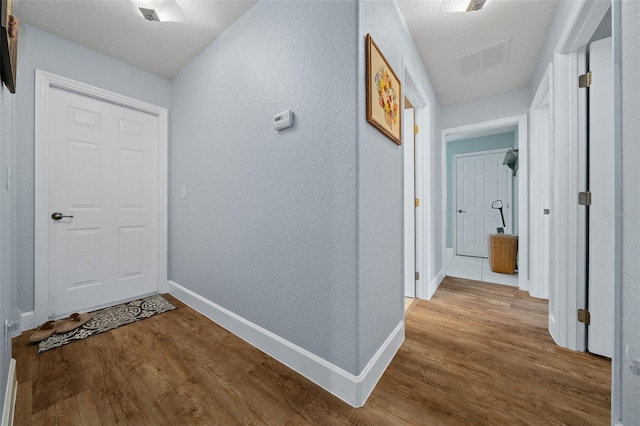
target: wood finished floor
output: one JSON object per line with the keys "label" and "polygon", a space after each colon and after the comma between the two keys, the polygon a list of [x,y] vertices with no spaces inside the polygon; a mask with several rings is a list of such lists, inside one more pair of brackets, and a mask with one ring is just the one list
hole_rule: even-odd
{"label": "wood finished floor", "polygon": [[13,352],[17,362],[19,384],[15,425],[201,425],[264,424],[268,425],[339,424],[384,425],[528,424],[609,425],[610,389],[610,361],[592,355],[565,350],[554,345],[546,330],[547,303],[527,296],[515,288],[447,277],[431,301],[420,301],[406,317],[406,340],[363,408],[353,408],[169,296],[178,309],[37,355],[35,346],[27,344],[30,331],[13,340]]}

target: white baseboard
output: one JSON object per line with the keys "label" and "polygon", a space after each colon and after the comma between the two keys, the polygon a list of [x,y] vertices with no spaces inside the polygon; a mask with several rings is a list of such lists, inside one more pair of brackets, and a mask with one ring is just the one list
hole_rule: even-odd
{"label": "white baseboard", "polygon": [[455,249],[447,247],[445,250],[445,270],[449,262],[455,257],[454,250]]}
{"label": "white baseboard", "polygon": [[443,267],[438,273],[434,279],[429,283],[429,287],[426,300],[430,300],[435,293],[445,276],[445,268]]}
{"label": "white baseboard", "polygon": [[4,402],[3,406],[1,426],[12,426],[14,421],[15,405],[17,393],[17,387],[18,385],[16,371],[16,361],[12,357],[9,367],[9,371]]}
{"label": "white baseboard", "polygon": [[21,331],[31,330],[36,328],[34,311],[30,311],[28,312],[23,312],[21,316]]}
{"label": "white baseboard", "polygon": [[301,374],[337,397],[354,407],[362,407],[404,340],[404,321],[399,323],[369,362],[360,375],[356,376],[269,331],[253,323],[176,283],[169,280],[169,293],[213,321],[285,365]]}

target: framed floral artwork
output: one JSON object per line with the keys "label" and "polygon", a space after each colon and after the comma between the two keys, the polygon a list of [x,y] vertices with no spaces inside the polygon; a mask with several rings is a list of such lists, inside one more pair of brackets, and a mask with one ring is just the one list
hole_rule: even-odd
{"label": "framed floral artwork", "polygon": [[401,122],[402,116],[400,108],[402,98],[400,81],[372,38],[370,34],[366,35],[366,43],[367,57],[366,64],[366,83],[367,121],[377,128],[399,146],[401,144],[402,130]]}

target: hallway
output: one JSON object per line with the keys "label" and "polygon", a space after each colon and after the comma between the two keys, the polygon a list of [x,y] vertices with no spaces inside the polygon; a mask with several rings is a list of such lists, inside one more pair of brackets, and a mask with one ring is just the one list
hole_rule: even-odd
{"label": "hallway", "polygon": [[19,384],[15,425],[42,424],[128,424],[264,424],[273,425],[296,424],[447,424],[606,424],[609,418],[610,392],[610,361],[601,358],[560,348],[553,343],[546,329],[547,313],[546,302],[532,298],[515,288],[446,277],[432,301],[420,301],[411,311],[406,322],[406,339],[364,407],[355,409],[169,296],[178,309],[37,355],[35,347],[27,344],[30,331],[13,341],[13,350],[17,361]]}

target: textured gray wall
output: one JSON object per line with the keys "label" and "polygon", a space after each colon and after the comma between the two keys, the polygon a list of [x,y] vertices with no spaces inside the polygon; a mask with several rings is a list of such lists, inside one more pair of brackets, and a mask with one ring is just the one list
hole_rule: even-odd
{"label": "textured gray wall", "polygon": [[18,229],[17,251],[18,267],[17,271],[19,308],[24,312],[33,311],[34,301],[34,133],[35,69],[40,69],[157,105],[168,108],[170,103],[170,81],[75,44],[28,25],[22,25],[20,31],[18,81],[16,96],[16,141],[16,159],[17,211],[21,212],[16,216]]}
{"label": "textured gray wall", "polygon": [[549,29],[545,43],[540,55],[530,86],[531,93],[531,97],[534,96],[547,70],[548,65],[554,60],[554,54],[556,46],[564,28],[568,24],[570,15],[573,9],[580,2],[574,1],[559,1],[553,20]]}
{"label": "textured gray wall", "polygon": [[[355,351],[356,331],[356,103],[355,94],[357,54],[355,41],[356,9],[355,2],[259,2],[172,79],[170,194],[170,279],[256,324],[354,374],[358,374]],[[289,109],[294,112],[294,127],[279,132],[273,129],[273,115]],[[186,200],[180,198],[180,188],[186,188]]]}
{"label": "textured gray wall", "polygon": [[[627,0],[621,2],[622,22],[621,21],[622,43],[621,49],[622,73],[621,89],[622,97],[622,155],[623,167],[622,174],[623,200],[622,211],[623,243],[622,312],[622,346],[631,345],[640,348],[640,213],[640,169],[638,165],[640,161],[640,89],[637,76],[640,66],[640,51],[639,47],[640,33],[640,2]],[[625,426],[640,426],[640,376],[632,374],[623,355],[622,366],[622,419]]]}
{"label": "textured gray wall", "polygon": [[[420,57],[399,9],[395,2],[386,2],[365,0],[360,2],[358,45],[360,59],[358,77],[358,203],[358,368],[360,372],[403,317],[403,162],[402,146],[398,146],[366,121],[366,86],[365,82],[366,58],[365,36],[369,32],[398,77],[402,79],[402,60],[407,61],[431,101],[434,115],[439,113],[438,101]],[[434,143],[439,143],[440,137],[437,126],[432,126],[432,138]],[[425,172],[437,176],[441,171],[441,166],[434,169],[425,168]],[[443,245],[426,249],[430,252],[441,252]],[[442,242],[441,238],[433,241]]]}
{"label": "textured gray wall", "polygon": [[[14,133],[14,101],[15,95],[10,94],[3,85],[0,89],[0,406],[4,401],[8,372],[9,363],[11,358],[11,341],[4,335],[4,325],[8,310],[16,306],[15,288],[14,259],[15,236],[14,229],[14,188],[11,181],[7,189],[7,170],[14,171],[13,156],[15,142]],[[2,416],[0,408],[0,418]]]}

